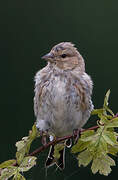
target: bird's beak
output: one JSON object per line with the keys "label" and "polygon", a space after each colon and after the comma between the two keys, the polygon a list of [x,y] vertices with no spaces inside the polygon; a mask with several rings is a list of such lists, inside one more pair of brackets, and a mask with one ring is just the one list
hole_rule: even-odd
{"label": "bird's beak", "polygon": [[51,53],[49,53],[45,55],[41,58],[51,62],[53,61],[54,55]]}

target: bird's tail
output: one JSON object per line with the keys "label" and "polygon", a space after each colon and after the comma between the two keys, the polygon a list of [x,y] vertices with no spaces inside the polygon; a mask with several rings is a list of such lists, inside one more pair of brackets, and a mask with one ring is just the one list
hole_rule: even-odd
{"label": "bird's tail", "polygon": [[45,166],[48,167],[52,166],[52,165],[56,164],[59,169],[62,170],[64,169],[65,165],[65,147],[61,150],[59,152],[60,156],[59,159],[56,159],[54,156],[54,146],[53,144],[50,148],[50,149],[47,160],[46,161]]}

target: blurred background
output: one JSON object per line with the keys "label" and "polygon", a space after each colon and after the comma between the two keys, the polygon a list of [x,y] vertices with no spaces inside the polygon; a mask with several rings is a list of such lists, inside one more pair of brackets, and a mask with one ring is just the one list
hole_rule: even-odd
{"label": "blurred background", "polygon": [[[0,123],[0,162],[14,158],[16,150],[15,145],[16,141],[20,140],[23,136],[27,136],[35,120],[33,109],[34,83],[34,76],[37,71],[45,66],[46,62],[40,58],[49,51],[56,44],[63,41],[70,41],[74,43],[85,60],[87,73],[90,74],[94,82],[93,97],[93,101],[95,108],[102,107],[104,96],[107,90],[111,88],[110,105],[115,114],[118,110],[117,103],[118,95],[117,91],[118,91],[117,79],[118,71],[118,0],[109,1],[105,0],[94,1],[96,0],[73,0],[75,1],[67,0],[53,0],[49,1],[37,0],[22,0],[18,1],[14,0],[5,0],[0,2]],[[90,168],[78,168],[76,158],[66,152],[66,168],[62,173],[54,167],[48,168],[47,177],[44,166],[44,162],[48,151],[40,154],[37,166],[27,173],[26,174],[27,180],[52,179],[61,179],[67,180],[85,178],[95,179],[93,178],[110,179],[116,176],[117,170],[118,167],[113,167],[112,173],[107,177],[96,175],[92,175]],[[88,121],[90,124],[94,123],[94,119]],[[39,145],[34,144],[34,147]]]}

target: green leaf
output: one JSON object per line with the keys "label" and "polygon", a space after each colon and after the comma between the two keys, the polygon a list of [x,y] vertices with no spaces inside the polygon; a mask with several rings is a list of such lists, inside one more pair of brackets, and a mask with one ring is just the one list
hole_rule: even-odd
{"label": "green leaf", "polygon": [[88,147],[87,149],[90,151],[93,156],[94,157],[95,157],[101,154],[101,153],[105,153],[103,154],[107,153],[107,145],[106,141],[103,141],[105,140],[101,137],[99,138],[95,141],[91,141],[91,142]]}
{"label": "green leaf", "polygon": [[36,166],[36,160],[37,158],[33,156],[27,156],[29,157],[25,157],[22,162],[18,168],[18,171],[21,172],[27,171],[33,167],[35,164]]}
{"label": "green leaf", "polygon": [[94,130],[88,130],[83,132],[82,132],[81,136],[76,144],[72,147],[71,152],[74,153],[80,152],[86,149],[90,143],[90,141],[85,142],[81,140],[84,139],[85,139],[90,136],[94,134],[95,134]]}
{"label": "green leaf", "polygon": [[81,138],[71,149],[72,154],[73,153],[77,153],[82,151],[86,149],[90,143],[90,141],[85,142],[81,141]]}
{"label": "green leaf", "polygon": [[105,139],[102,137],[101,137],[99,141],[98,139],[98,143],[97,154],[100,154],[105,153],[103,154],[107,153],[107,142],[103,140]]}
{"label": "green leaf", "polygon": [[81,140],[82,141],[86,142],[89,141],[95,141],[99,138],[99,134],[98,133],[94,133],[96,134],[86,137],[82,137]]}
{"label": "green leaf", "polygon": [[59,159],[60,157],[60,152],[59,151],[63,150],[65,146],[65,145],[61,143],[62,144],[56,144],[54,147],[54,158]]}
{"label": "green leaf", "polygon": [[86,150],[82,152],[78,155],[77,160],[78,158],[78,162],[79,168],[82,164],[84,167],[86,166],[90,163],[93,157],[91,153],[89,152],[91,151]]}
{"label": "green leaf", "polygon": [[114,114],[110,108],[108,107],[108,103],[110,92],[110,90],[108,90],[105,96],[103,107],[106,111],[108,111],[113,117],[114,115]]}
{"label": "green leaf", "polygon": [[92,164],[91,169],[93,173],[94,174],[98,172],[103,175],[108,176],[108,175],[111,171],[110,165],[111,166],[115,166],[115,162],[112,158],[105,154],[101,154],[101,156],[96,157],[98,158],[93,159],[93,160]]}
{"label": "green leaf", "polygon": [[105,128],[118,127],[118,117],[117,117],[113,119],[109,121],[109,122],[105,127]]}
{"label": "green leaf", "polygon": [[118,144],[117,139],[117,137],[115,133],[113,132],[108,131],[104,130],[102,136],[107,143],[113,146],[116,144]]}
{"label": "green leaf", "polygon": [[95,135],[91,135],[91,136],[85,138],[81,138],[81,140],[85,142],[89,142],[87,149],[94,155],[92,156],[97,156],[99,154],[103,153],[107,153],[107,144],[103,137],[102,136],[102,135],[104,128],[103,126],[100,126],[94,134]]}
{"label": "green leaf", "polygon": [[116,156],[118,152],[118,145],[113,145],[115,146],[108,145],[108,153],[113,155]]}
{"label": "green leaf", "polygon": [[[118,127],[118,118],[114,118],[113,120],[114,114],[110,108],[109,110],[108,103],[110,92],[110,90],[106,93],[104,101],[103,109],[97,109],[93,110],[92,115],[98,115],[99,118],[98,123],[99,121],[98,126],[99,126],[97,130],[92,132],[83,132],[80,138],[77,143],[72,148],[72,153],[79,153],[78,158],[78,162],[79,166],[84,165],[82,166],[87,166],[92,160],[92,165],[91,167],[92,171],[94,174],[98,172],[101,174],[105,175],[107,176],[111,171],[111,166],[115,166],[115,162],[112,158],[108,156],[108,152],[109,153],[113,155],[117,155],[118,151],[118,144],[117,140],[118,134],[114,130],[115,127]],[[108,111],[108,115],[107,113]],[[110,116],[109,114],[110,112]]]}
{"label": "green leaf", "polygon": [[27,142],[29,137],[27,136],[28,137],[23,137],[21,141],[16,142],[17,151],[19,151],[24,147]]}
{"label": "green leaf", "polygon": [[95,131],[93,130],[87,130],[83,132],[82,131],[81,138],[86,138],[87,137],[95,134]]}
{"label": "green leaf", "polygon": [[112,110],[108,107],[106,107],[106,109],[112,116],[113,118],[114,116],[114,114]]}
{"label": "green leaf", "polygon": [[5,168],[12,165],[13,164],[17,162],[15,161],[17,160],[14,159],[5,161],[4,162],[0,164],[0,168]]}
{"label": "green leaf", "polygon": [[39,137],[38,131],[35,124],[32,126],[32,130],[29,134],[31,140],[33,140],[37,137],[37,133]]}
{"label": "green leaf", "polygon": [[32,127],[32,132],[31,130],[28,137],[23,137],[21,141],[18,141],[16,144],[17,150],[16,154],[17,162],[20,166],[20,164],[25,156],[26,155],[29,153],[30,147],[32,142],[37,136],[38,135],[39,137],[37,130],[35,123]]}
{"label": "green leaf", "polygon": [[107,145],[106,140],[105,142],[102,136],[101,136],[99,140],[98,138],[96,149],[96,153],[95,151],[96,155],[99,155],[103,153],[106,154],[107,152]]}
{"label": "green leaf", "polygon": [[1,171],[1,173],[0,180],[6,180],[11,177],[16,173],[17,169],[18,168],[14,166],[10,166],[6,168]]}
{"label": "green leaf", "polygon": [[28,140],[25,146],[25,151],[27,155],[29,152],[32,141],[37,138],[37,134],[39,138],[39,136],[35,123],[32,127],[32,131],[30,131]]}
{"label": "green leaf", "polygon": [[20,165],[20,164],[25,156],[25,148],[21,148],[23,149],[20,149],[20,151],[16,152],[16,157],[18,165]]}
{"label": "green leaf", "polygon": [[94,109],[91,113],[91,115],[94,115],[103,114],[103,108],[99,109]]}
{"label": "green leaf", "polygon": [[22,176],[18,171],[14,176],[12,180],[26,180],[24,176]]}
{"label": "green leaf", "polygon": [[108,106],[108,102],[110,93],[110,89],[109,89],[106,94],[104,99],[104,103],[103,107],[106,108]]}
{"label": "green leaf", "polygon": [[109,122],[108,118],[106,114],[104,115],[105,114],[100,114],[98,115],[100,119],[99,122],[99,124],[105,124],[109,123]]}
{"label": "green leaf", "polygon": [[17,151],[19,151],[24,148],[25,148],[25,152],[28,153],[30,148],[30,146],[32,142],[37,136],[37,129],[35,125],[35,123],[32,127],[32,131],[30,131],[29,136],[25,137],[23,137],[21,141],[16,142]]}

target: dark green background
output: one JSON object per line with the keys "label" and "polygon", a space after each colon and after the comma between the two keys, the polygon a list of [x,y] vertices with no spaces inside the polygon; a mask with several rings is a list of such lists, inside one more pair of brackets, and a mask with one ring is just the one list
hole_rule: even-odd
{"label": "dark green background", "polygon": [[[76,46],[85,59],[86,65],[86,70],[91,76],[94,82],[93,99],[94,105],[98,108],[102,106],[104,96],[109,87],[111,91],[110,105],[115,113],[118,111],[117,104],[118,92],[117,94],[118,87],[117,83],[118,69],[118,1],[116,0],[73,0],[5,0],[1,0],[0,3],[0,162],[9,159],[14,158],[16,149],[14,145],[16,141],[20,140],[22,137],[27,135],[33,124],[35,119],[33,112],[33,98],[34,94],[33,90],[34,84],[33,79],[36,72],[47,64],[41,58],[41,56],[48,52],[53,45],[63,41],[70,41],[76,44]],[[63,179],[67,180],[85,178],[90,178],[92,179],[97,178],[106,179],[106,177],[98,175],[92,175],[90,168],[80,168],[78,169],[75,157],[71,156],[67,152],[66,161],[66,168],[63,173],[61,173],[53,167],[48,170],[47,179]],[[46,158],[46,153],[42,153],[39,162],[38,167],[33,168],[29,173],[27,173],[28,180],[34,180],[45,179],[44,159]],[[107,179],[114,178],[117,174],[117,167],[115,167]],[[95,120],[91,120],[92,124]]]}

